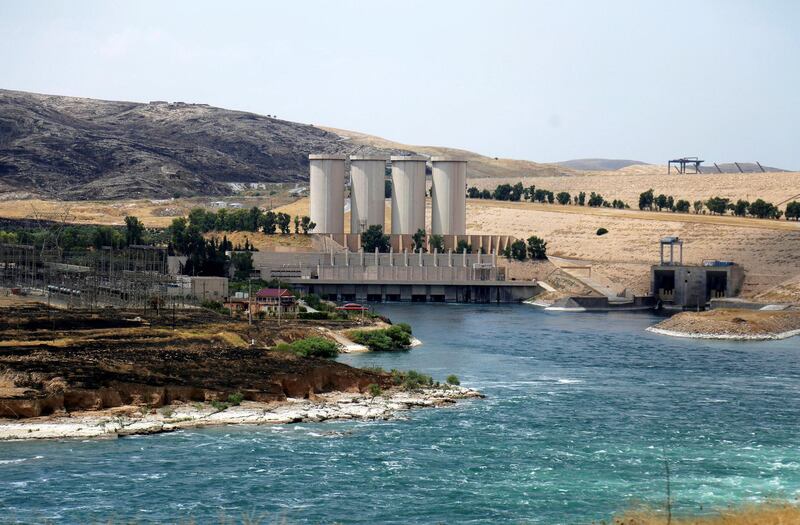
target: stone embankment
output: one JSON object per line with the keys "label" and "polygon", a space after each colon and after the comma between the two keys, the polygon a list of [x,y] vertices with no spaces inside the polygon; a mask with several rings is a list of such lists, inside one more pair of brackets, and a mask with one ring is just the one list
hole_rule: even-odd
{"label": "stone embankment", "polygon": [[58,414],[20,420],[0,419],[0,440],[79,438],[113,438],[130,435],[169,432],[183,429],[219,425],[244,425],[283,424],[337,420],[383,420],[398,417],[403,412],[420,408],[438,407],[455,404],[458,400],[484,397],[478,391],[463,387],[446,385],[409,391],[396,388],[374,397],[360,393],[348,392],[334,392],[314,395],[309,398],[289,398],[284,401],[266,402],[244,401],[241,405],[228,407],[205,403],[182,403],[154,409],[137,406],[123,406],[105,410]]}
{"label": "stone embankment", "polygon": [[650,332],[677,337],[711,339],[746,340],[768,340],[783,339],[800,334],[800,310],[767,311],[761,310],[756,311],[736,309],[718,309],[702,312],[683,312],[646,329]]}

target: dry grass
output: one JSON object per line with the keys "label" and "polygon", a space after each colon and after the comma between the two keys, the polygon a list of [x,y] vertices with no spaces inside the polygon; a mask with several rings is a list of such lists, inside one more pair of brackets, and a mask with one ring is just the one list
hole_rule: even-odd
{"label": "dry grass", "polygon": [[487,157],[470,151],[446,147],[407,145],[367,134],[334,128],[322,127],[326,130],[347,138],[351,143],[367,145],[383,149],[412,151],[424,155],[453,157],[467,159],[469,163],[469,177],[513,177],[543,175],[557,176],[556,175],[577,173],[572,170],[551,164],[540,163],[523,160]]}
{"label": "dry grass", "polygon": [[[588,209],[584,207],[469,200],[467,211],[467,233],[502,234],[525,238],[535,234],[548,241],[548,254],[584,261],[591,264],[593,274],[597,273],[638,293],[649,292],[649,266],[659,260],[659,238],[668,235],[679,235],[684,241],[684,262],[698,264],[704,259],[732,260],[742,265],[746,272],[744,295],[752,296],[800,274],[796,256],[800,251],[800,225],[786,221],[734,220],[737,218],[711,218],[707,216],[683,216],[679,214]],[[596,232],[601,226],[608,230],[607,235],[597,236]]]}
{"label": "dry grass", "polygon": [[131,215],[137,216],[148,227],[168,227],[174,218],[187,215],[192,208],[200,207],[211,209],[210,202],[220,200],[240,203],[245,207],[257,206],[263,208],[282,206],[290,203],[295,199],[282,192],[274,196],[260,196],[202,197],[158,200],[148,199],[104,201],[57,201],[33,199],[17,200],[0,200],[0,217],[16,219],[30,219],[39,218],[55,220],[61,220],[66,216],[66,222],[80,224],[124,225],[124,216]]}
{"label": "dry grass", "polygon": [[800,524],[800,507],[796,504],[786,502],[782,503],[777,502],[743,506],[718,511],[713,514],[705,516],[696,516],[674,517],[669,522],[663,512],[655,512],[651,510],[634,510],[626,512],[612,521],[616,525],[664,525],[668,523],[672,525],[795,525]]}
{"label": "dry grass", "polygon": [[268,235],[261,232],[224,232],[212,231],[203,235],[207,238],[215,237],[221,239],[225,236],[235,246],[239,245],[244,246],[246,240],[259,250],[266,250],[277,247],[312,248],[311,236],[301,234],[279,235]]}

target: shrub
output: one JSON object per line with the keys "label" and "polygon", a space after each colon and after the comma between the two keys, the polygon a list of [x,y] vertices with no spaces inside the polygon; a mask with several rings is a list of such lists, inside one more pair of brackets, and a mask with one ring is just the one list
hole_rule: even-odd
{"label": "shrub", "polygon": [[332,358],[338,355],[338,346],[333,342],[321,337],[310,337],[301,339],[288,344],[283,343],[276,346],[275,350],[284,352],[288,352],[303,357],[311,357]]}
{"label": "shrub", "polygon": [[378,396],[382,395],[382,391],[381,387],[377,384],[371,383],[373,384],[369,384],[367,388],[369,393],[372,398],[378,397]]}
{"label": "shrub", "polygon": [[527,256],[527,248],[525,242],[521,240],[515,240],[511,245],[508,250],[508,257],[520,261],[524,261]]}
{"label": "shrub", "polygon": [[602,227],[598,229],[596,233],[597,236],[601,236],[607,234],[608,232],[608,230],[606,228]]}
{"label": "shrub", "polygon": [[219,412],[224,410],[228,408],[229,406],[228,404],[217,400],[213,400],[211,403],[212,407]]}
{"label": "shrub", "polygon": [[589,197],[588,204],[591,207],[602,207],[605,201],[604,198],[600,195],[593,192],[592,191]]}
{"label": "shrub", "polygon": [[528,255],[530,258],[535,260],[539,259],[546,259],[546,251],[547,243],[542,239],[536,236],[532,236],[527,239],[528,251]]}
{"label": "shrub", "polygon": [[709,210],[712,214],[715,213],[723,216],[728,208],[729,199],[720,197],[712,197],[705,202],[705,205]]}
{"label": "shrub", "polygon": [[559,192],[556,196],[557,201],[562,205],[566,205],[570,203],[571,199],[570,193],[566,192]]}
{"label": "shrub", "polygon": [[201,307],[223,314],[228,315],[230,314],[230,310],[224,306],[221,302],[206,300],[201,302]]}
{"label": "shrub", "polygon": [[244,398],[243,394],[239,392],[235,392],[235,393],[230,394],[227,399],[227,401],[230,405],[235,406],[239,406],[244,399]]}
{"label": "shrub", "polygon": [[331,317],[328,312],[319,311],[317,312],[301,312],[297,315],[299,319],[310,320],[327,320]]}
{"label": "shrub", "polygon": [[785,216],[787,220],[793,219],[796,220],[800,220],[800,201],[791,201],[786,206]]}
{"label": "shrub", "polygon": [[385,329],[371,330],[359,330],[351,332],[351,337],[354,342],[366,346],[373,351],[400,351],[409,349],[411,342],[411,329],[409,325],[402,323]]}
{"label": "shrub", "polygon": [[370,225],[361,235],[361,244],[364,252],[371,253],[377,250],[382,253],[388,253],[390,249],[390,240],[389,236],[383,233],[383,227],[379,225]]}
{"label": "shrub", "polygon": [[459,379],[456,375],[452,374],[448,376],[446,380],[447,384],[452,385],[460,385],[460,381]]}
{"label": "shrub", "polygon": [[688,200],[679,199],[675,204],[674,210],[679,213],[688,213],[691,205]]}

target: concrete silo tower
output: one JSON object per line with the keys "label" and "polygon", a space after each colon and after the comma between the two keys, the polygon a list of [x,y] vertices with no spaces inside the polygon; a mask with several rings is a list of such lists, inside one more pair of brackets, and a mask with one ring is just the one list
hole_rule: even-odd
{"label": "concrete silo tower", "polygon": [[432,157],[432,202],[431,233],[445,235],[466,235],[466,160],[442,157]]}
{"label": "concrete silo tower", "polygon": [[313,233],[344,233],[344,191],[345,169],[345,156],[332,154],[313,154],[309,156],[310,166],[310,219],[316,224]]}
{"label": "concrete silo tower", "polygon": [[415,234],[417,230],[425,228],[425,197],[426,189],[425,178],[427,158],[422,156],[391,156],[392,199],[391,234]]}
{"label": "concrete silo tower", "polygon": [[366,156],[350,156],[351,197],[351,219],[350,232],[357,234],[362,232],[372,225],[385,226],[385,187],[386,157]]}

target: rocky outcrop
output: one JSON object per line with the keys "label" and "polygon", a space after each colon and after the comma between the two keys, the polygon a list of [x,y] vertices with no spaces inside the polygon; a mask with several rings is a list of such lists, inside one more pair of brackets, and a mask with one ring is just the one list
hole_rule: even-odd
{"label": "rocky outcrop", "polygon": [[391,419],[408,410],[444,406],[465,399],[483,397],[478,391],[458,386],[444,386],[411,391],[395,389],[374,397],[357,393],[332,393],[316,395],[311,399],[301,398],[290,398],[280,402],[244,402],[239,406],[223,407],[206,404],[177,404],[161,410],[131,406],[125,406],[115,410],[97,411],[22,420],[0,420],[0,440],[117,437],[136,434],[150,434],[211,425],[260,424],[282,424],[350,419],[369,420]]}

